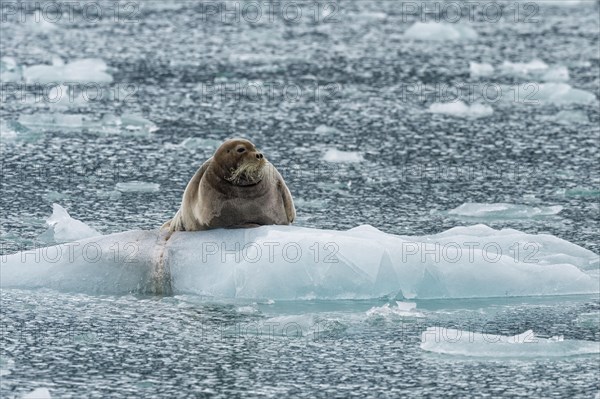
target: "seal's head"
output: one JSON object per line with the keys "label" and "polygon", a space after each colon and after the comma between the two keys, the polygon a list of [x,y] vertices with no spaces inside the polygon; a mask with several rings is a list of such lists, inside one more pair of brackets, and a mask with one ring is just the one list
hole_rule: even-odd
{"label": "seal's head", "polygon": [[263,177],[263,169],[267,162],[262,153],[256,148],[252,142],[244,139],[231,139],[226,141],[218,148],[213,157],[220,170],[222,178],[235,185],[242,186],[254,185],[260,182]]}

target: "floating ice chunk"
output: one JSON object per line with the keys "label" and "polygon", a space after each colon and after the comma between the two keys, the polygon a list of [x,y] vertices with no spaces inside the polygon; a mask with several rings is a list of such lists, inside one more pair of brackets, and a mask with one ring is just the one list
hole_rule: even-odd
{"label": "floating ice chunk", "polygon": [[324,155],[322,159],[325,161],[329,162],[348,163],[361,162],[364,160],[362,154],[358,152],[341,151],[336,149],[328,149]]}
{"label": "floating ice chunk", "polygon": [[44,131],[83,131],[91,133],[106,134],[147,135],[157,131],[158,127],[152,122],[138,115],[132,114],[124,114],[120,117],[115,115],[105,114],[101,120],[97,120],[94,115],[88,114],[80,114],[60,113],[46,113],[24,114],[20,115],[18,121],[20,125],[37,130]]}
{"label": "floating ice chunk", "polygon": [[421,349],[440,354],[476,357],[505,358],[514,358],[565,357],[600,354],[600,342],[577,340],[566,340],[562,337],[541,338],[536,336],[531,330],[512,336],[505,336],[488,334],[484,332],[474,332],[438,327],[430,327],[421,334]]}
{"label": "floating ice chunk", "polygon": [[556,114],[545,116],[540,116],[540,120],[547,120],[559,123],[566,125],[577,124],[586,124],[590,122],[588,117],[586,113],[582,111],[570,110],[562,110]]}
{"label": "floating ice chunk", "polygon": [[446,103],[434,103],[429,107],[428,111],[432,113],[446,114],[460,117],[477,118],[486,117],[493,114],[493,109],[489,106],[481,104],[477,104],[467,105],[461,101]]}
{"label": "floating ice chunk", "polygon": [[416,311],[416,303],[412,302],[404,302],[396,301],[396,307],[390,307],[389,303],[379,307],[374,307],[368,310],[366,313],[368,317],[381,318],[387,319],[397,317],[425,317],[421,312]]}
{"label": "floating ice chunk", "polygon": [[541,105],[553,104],[557,105],[572,104],[578,104],[589,105],[597,103],[596,95],[587,91],[573,88],[569,85],[565,83],[545,83],[539,85],[539,91],[533,96],[532,100],[538,100]]}
{"label": "floating ice chunk", "polygon": [[22,396],[22,399],[52,399],[51,396],[50,392],[48,388],[36,388],[36,389],[29,393]]}
{"label": "floating ice chunk", "polygon": [[0,60],[0,82],[6,83],[9,82],[20,82],[22,78],[22,73],[21,69],[18,65],[14,58],[10,57],[2,57]]}
{"label": "floating ice chunk", "polygon": [[338,135],[342,133],[337,129],[335,127],[331,127],[326,125],[320,125],[316,128],[315,129],[315,133],[321,135]]}
{"label": "floating ice chunk", "polygon": [[495,230],[484,225],[454,228],[440,234],[420,237],[397,236],[364,227],[343,231],[324,230],[287,226],[265,226],[248,229],[220,229],[197,232],[175,232],[166,243],[157,231],[133,231],[90,238],[73,243],[38,249],[0,257],[0,287],[31,288],[43,287],[69,291],[110,294],[137,292],[151,293],[195,294],[226,298],[270,298],[275,300],[380,298],[394,293],[414,298],[453,298],[580,294],[599,293],[598,254],[553,236],[527,234],[511,229]]}
{"label": "floating ice chunk", "polygon": [[506,73],[509,73],[517,75],[528,75],[534,72],[546,71],[549,68],[547,64],[541,60],[535,59],[531,61],[526,63],[515,63],[508,61],[504,61],[501,67],[501,70]]}
{"label": "floating ice chunk", "polygon": [[244,314],[255,314],[259,312],[259,311],[256,307],[249,305],[245,306],[241,306],[236,308],[237,313]]}
{"label": "floating ice chunk", "polygon": [[508,74],[526,78],[539,79],[551,82],[561,82],[569,80],[569,72],[567,67],[559,65],[554,66],[550,66],[543,61],[538,59],[535,59],[526,63],[513,63],[509,61],[504,61],[500,68],[502,72]]}
{"label": "floating ice chunk", "polygon": [[194,153],[198,149],[202,148],[207,149],[214,149],[218,148],[221,143],[219,140],[202,138],[194,137],[189,137],[182,141],[181,143],[177,144],[166,143],[164,148],[171,149],[184,149]]}
{"label": "floating ice chunk", "polygon": [[156,183],[143,182],[135,181],[125,182],[117,183],[115,187],[117,191],[124,192],[158,192],[160,189],[160,185]]}
{"label": "floating ice chunk", "polygon": [[547,82],[561,82],[568,81],[570,76],[569,75],[569,71],[567,67],[563,66],[557,66],[551,68],[540,77]]}
{"label": "floating ice chunk", "polygon": [[470,62],[470,73],[472,77],[476,77],[483,76],[481,77],[490,76],[494,73],[494,68],[491,64],[487,63],[482,63]]}
{"label": "floating ice chunk", "polygon": [[490,220],[519,219],[555,215],[562,211],[563,206],[534,207],[523,205],[519,205],[504,203],[465,203],[447,212],[450,215],[472,218],[478,218]]}
{"label": "floating ice chunk", "polygon": [[67,130],[74,129],[79,130],[85,127],[90,122],[87,116],[83,114],[73,114],[51,113],[37,113],[33,114],[23,114],[19,116],[18,122],[25,127],[34,128],[41,130],[57,130],[55,129]]}
{"label": "floating ice chunk", "polygon": [[64,65],[35,65],[30,67],[26,67],[23,73],[25,79],[27,83],[51,83],[55,82],[60,83],[72,82],[83,83],[110,83],[114,80],[111,75],[106,72],[108,68],[105,62],[100,59],[80,59]]}
{"label": "floating ice chunk", "polygon": [[35,390],[23,396],[22,395],[22,399],[52,399],[51,396],[50,392],[48,388],[36,388]]}
{"label": "floating ice chunk", "polygon": [[152,122],[140,115],[136,114],[125,113],[120,117],[121,123],[124,127],[127,130],[135,132],[142,132],[153,133],[158,130],[158,127]]}
{"label": "floating ice chunk", "polygon": [[415,22],[404,34],[405,37],[413,39],[433,41],[450,41],[469,40],[477,38],[477,32],[470,27],[465,25],[430,22]]}
{"label": "floating ice chunk", "polygon": [[49,226],[49,230],[41,236],[46,242],[53,242],[60,243],[69,242],[102,235],[101,233],[82,222],[71,217],[64,208],[57,204],[53,204],[53,214],[46,220],[46,224]]}

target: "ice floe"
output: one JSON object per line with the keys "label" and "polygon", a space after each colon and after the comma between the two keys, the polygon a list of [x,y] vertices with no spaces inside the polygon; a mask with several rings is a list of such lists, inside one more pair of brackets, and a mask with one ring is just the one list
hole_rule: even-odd
{"label": "ice floe", "polygon": [[412,302],[405,302],[397,301],[395,306],[390,306],[390,304],[386,304],[380,307],[373,307],[366,312],[368,318],[383,318],[383,319],[411,317],[425,317],[421,312],[417,311],[416,303]]}
{"label": "ice floe", "polygon": [[158,192],[160,189],[160,184],[156,183],[145,182],[135,181],[129,182],[121,182],[116,184],[115,189],[121,192],[143,192],[147,193],[154,192]]}
{"label": "ice floe", "polygon": [[493,74],[495,70],[493,66],[492,65],[488,63],[484,63],[470,62],[469,67],[471,76],[474,77],[485,77],[493,75]]}
{"label": "ice floe", "polygon": [[541,120],[554,122],[566,125],[581,124],[585,124],[590,123],[589,119],[586,113],[582,111],[572,110],[563,110],[555,114],[549,115],[540,115],[539,118]]}
{"label": "ice floe", "polygon": [[493,110],[491,106],[480,104],[474,104],[468,105],[461,101],[455,101],[457,102],[443,103],[435,103],[430,106],[428,110],[429,112],[433,113],[450,115],[459,117],[476,118],[486,117],[493,114]]}
{"label": "ice floe", "polygon": [[327,162],[342,163],[349,163],[362,162],[364,159],[361,153],[357,152],[347,151],[342,151],[335,149],[328,149],[323,156],[322,159]]}
{"label": "ice floe", "polygon": [[478,36],[475,30],[468,26],[460,24],[455,24],[431,22],[417,22],[408,28],[404,34],[405,37],[413,39],[431,41],[456,41],[476,39]]}
{"label": "ice floe", "polygon": [[458,298],[597,293],[600,289],[598,278],[599,257],[591,251],[550,235],[525,233],[510,229],[496,230],[483,225],[454,228],[439,234],[419,237],[399,236],[384,233],[370,226],[362,226],[346,231],[323,230],[288,226],[265,226],[257,228],[174,233],[166,243],[158,231],[131,231],[80,240],[76,242],[22,252],[0,258],[0,283],[2,287],[37,288],[42,287],[89,293],[163,293],[204,295],[224,298],[279,299],[339,299],[378,298],[390,295],[412,298]]}
{"label": "ice floe", "polygon": [[520,77],[546,81],[551,82],[563,82],[569,80],[569,72],[567,67],[560,65],[550,66],[543,61],[538,59],[527,62],[515,62],[505,61],[500,67],[501,72],[506,74],[513,75]]}
{"label": "ice floe", "polygon": [[562,211],[563,207],[558,205],[554,206],[538,207],[505,203],[465,203],[447,212],[448,215],[470,218],[474,218],[490,220],[522,219],[556,215]]}
{"label": "ice floe", "polygon": [[470,62],[469,67],[470,73],[472,77],[488,77],[496,74],[501,75],[505,75],[518,77],[530,80],[550,82],[564,82],[569,80],[569,71],[567,67],[562,65],[549,65],[544,61],[536,59],[526,62],[517,62],[505,61],[496,67],[489,63],[484,63]]}
{"label": "ice floe", "polygon": [[166,149],[184,149],[189,151],[194,152],[199,149],[214,149],[218,148],[221,143],[221,141],[214,139],[203,138],[195,137],[190,137],[185,139],[179,144],[166,143],[165,146]]}
{"label": "ice floe", "polygon": [[597,99],[595,94],[584,90],[574,88],[568,84],[564,83],[544,83],[539,85],[539,90],[534,94],[533,99],[539,101],[540,105],[556,104],[554,105],[574,104],[591,105],[597,103]]}
{"label": "ice floe", "polygon": [[50,392],[48,388],[37,388],[21,397],[23,398],[21,399],[52,399],[51,396]]}
{"label": "ice floe", "polygon": [[71,82],[78,83],[112,83],[113,77],[107,72],[108,68],[107,64],[101,59],[81,59],[65,64],[56,61],[54,65],[35,65],[24,68],[23,75],[27,83],[58,83],[62,84]]}
{"label": "ice floe", "polygon": [[440,327],[429,327],[421,335],[421,349],[439,354],[461,356],[489,358],[543,358],[568,357],[586,355],[600,355],[600,342],[577,340],[565,340],[561,335],[549,338],[542,338],[538,336],[531,330],[512,336],[493,335],[485,332],[476,332],[459,330]]}
{"label": "ice floe", "polygon": [[0,82],[6,83],[9,82],[20,82],[22,75],[21,67],[17,63],[14,58],[10,57],[2,57],[0,60]]}
{"label": "ice floe", "polygon": [[109,114],[104,115],[100,120],[93,115],[81,113],[65,113],[53,112],[47,113],[39,112],[32,114],[23,114],[19,116],[18,122],[21,126],[42,132],[50,131],[73,132],[86,132],[98,134],[123,134],[128,135],[143,136],[151,134],[159,129],[152,121],[150,121],[138,114],[125,113],[120,116]]}

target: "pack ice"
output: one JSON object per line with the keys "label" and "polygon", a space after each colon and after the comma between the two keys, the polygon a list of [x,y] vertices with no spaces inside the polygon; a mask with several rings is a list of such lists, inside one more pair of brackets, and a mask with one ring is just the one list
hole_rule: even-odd
{"label": "pack ice", "polygon": [[[0,287],[37,288],[42,287],[66,291],[105,294],[146,293],[157,294],[195,294],[229,298],[312,299],[341,299],[374,298],[391,295],[401,298],[456,298],[599,293],[598,256],[588,250],[551,235],[525,233],[511,229],[496,230],[481,224],[467,227],[456,227],[438,234],[425,236],[401,236],[388,234],[366,225],[343,231],[286,226],[266,226],[248,229],[221,229],[199,232],[175,232],[167,242],[160,231],[132,231],[86,238],[68,243],[15,253],[0,258]],[[71,221],[65,211],[52,219],[53,228],[65,237],[74,237],[65,230],[72,226],[84,235],[92,232]]]}

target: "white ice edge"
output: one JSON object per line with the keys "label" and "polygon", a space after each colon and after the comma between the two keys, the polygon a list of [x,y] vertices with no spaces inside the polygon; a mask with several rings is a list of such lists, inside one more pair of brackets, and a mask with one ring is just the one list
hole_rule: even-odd
{"label": "white ice edge", "polygon": [[512,336],[495,335],[484,331],[466,331],[441,327],[429,327],[421,334],[421,349],[430,352],[446,355],[485,358],[557,358],[600,354],[600,342],[580,340],[566,340],[562,336],[546,338],[539,337],[531,330]]}
{"label": "white ice edge", "polygon": [[273,300],[374,298],[398,293],[408,298],[460,298],[585,294],[600,292],[598,273],[598,254],[553,236],[528,234],[511,229],[495,230],[484,225],[457,227],[435,235],[412,237],[387,234],[367,225],[344,231],[325,230],[287,226],[264,226],[259,228],[175,233],[166,244],[158,231],[132,231],[89,238],[65,244],[37,249],[0,257],[0,287],[5,288],[49,288],[64,291],[97,294],[151,293],[196,294],[228,298],[269,298]]}

